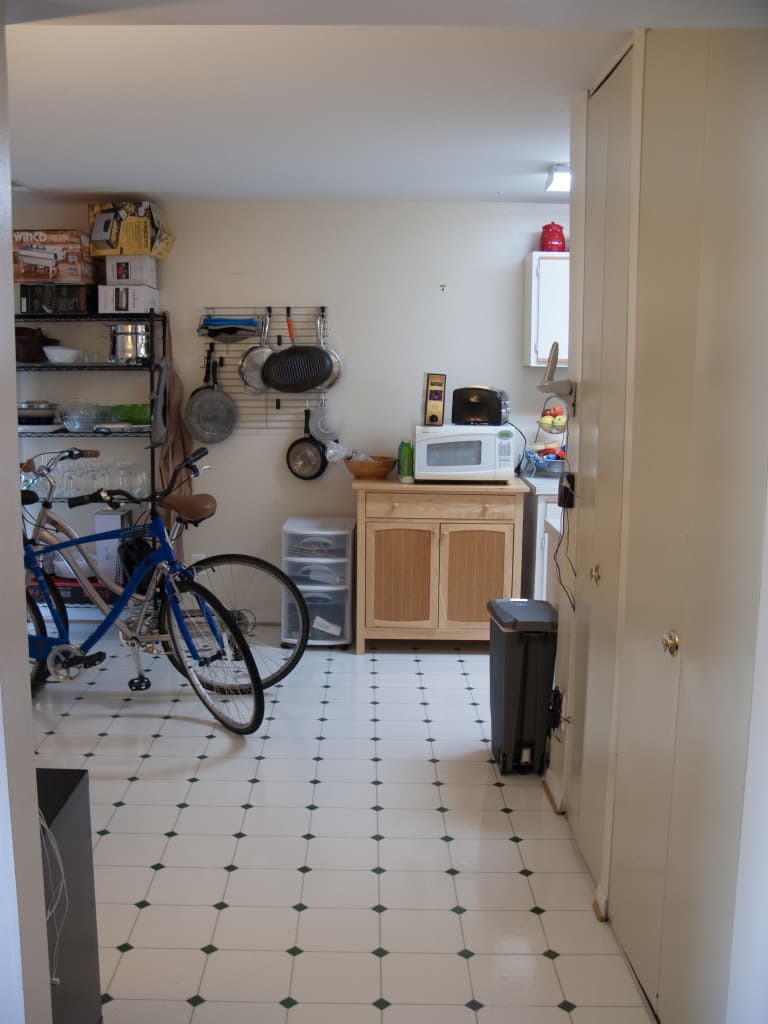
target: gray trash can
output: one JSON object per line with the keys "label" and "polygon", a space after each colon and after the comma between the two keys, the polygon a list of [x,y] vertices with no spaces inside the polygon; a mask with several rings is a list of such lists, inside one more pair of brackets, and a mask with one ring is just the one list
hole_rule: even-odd
{"label": "gray trash can", "polygon": [[557,630],[557,613],[553,606],[544,601],[500,599],[488,602],[490,622],[490,693],[492,753],[503,774],[515,770],[545,772],[549,758],[549,744]]}

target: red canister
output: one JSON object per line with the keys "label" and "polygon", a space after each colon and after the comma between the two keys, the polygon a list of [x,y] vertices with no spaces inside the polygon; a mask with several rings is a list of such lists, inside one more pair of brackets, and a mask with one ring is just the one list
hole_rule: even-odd
{"label": "red canister", "polygon": [[555,222],[551,222],[543,226],[540,237],[539,248],[540,251],[565,251],[566,245],[563,227]]}

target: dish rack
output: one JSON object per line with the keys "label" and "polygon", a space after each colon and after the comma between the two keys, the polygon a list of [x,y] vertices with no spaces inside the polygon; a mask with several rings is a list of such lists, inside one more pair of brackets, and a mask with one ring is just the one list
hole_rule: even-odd
{"label": "dish rack", "polygon": [[[283,570],[299,587],[308,609],[310,629],[309,646],[338,646],[351,644],[352,598],[352,571],[354,518],[325,517],[321,518],[290,518],[283,524]],[[298,629],[294,604],[284,601],[281,619],[281,642],[289,644],[296,640]]]}

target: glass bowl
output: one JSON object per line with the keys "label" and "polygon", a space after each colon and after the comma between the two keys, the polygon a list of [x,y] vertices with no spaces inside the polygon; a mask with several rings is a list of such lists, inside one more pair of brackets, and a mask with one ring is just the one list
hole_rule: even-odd
{"label": "glass bowl", "polygon": [[61,416],[62,422],[68,431],[78,433],[89,432],[99,423],[102,416],[102,407],[92,403],[77,401],[72,401],[61,408]]}

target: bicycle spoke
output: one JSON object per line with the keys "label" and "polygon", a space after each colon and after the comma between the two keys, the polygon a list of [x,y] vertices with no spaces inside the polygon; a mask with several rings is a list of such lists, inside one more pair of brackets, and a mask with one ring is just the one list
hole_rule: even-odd
{"label": "bicycle spoke", "polygon": [[264,698],[257,670],[247,644],[231,615],[215,596],[196,583],[177,584],[171,583],[166,613],[167,626],[175,657],[183,669],[197,695],[216,718],[229,729],[241,733],[253,732],[261,723],[264,712]]}
{"label": "bicycle spoke", "polygon": [[251,555],[222,554],[203,559],[193,565],[196,580],[215,595],[232,614],[248,644],[265,688],[284,678],[296,665],[304,653],[309,633],[308,615],[301,593],[288,576],[275,566]]}

